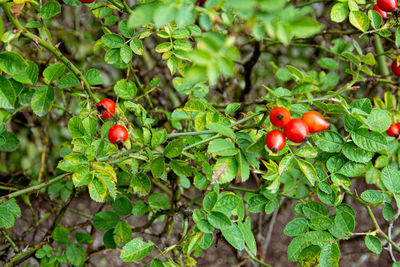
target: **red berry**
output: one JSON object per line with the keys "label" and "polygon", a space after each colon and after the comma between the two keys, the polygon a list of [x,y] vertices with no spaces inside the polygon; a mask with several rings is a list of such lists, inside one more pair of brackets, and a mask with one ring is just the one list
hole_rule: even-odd
{"label": "red berry", "polygon": [[114,115],[116,108],[115,102],[112,100],[107,98],[102,100],[97,104],[97,107],[98,111],[102,118],[106,119],[111,117]]}
{"label": "red berry", "polygon": [[315,202],[321,203],[321,201],[319,200],[312,200]]}
{"label": "red berry", "polygon": [[391,67],[392,71],[396,76],[400,76],[400,67],[397,62],[397,60],[394,60],[392,63]]}
{"label": "red berry", "polygon": [[388,128],[386,132],[388,136],[396,137],[396,138],[398,137],[400,133],[400,129],[398,125],[399,124],[391,124],[389,128]]}
{"label": "red berry", "polygon": [[269,115],[270,121],[275,127],[283,127],[286,125],[287,125],[291,118],[291,114],[290,113],[286,108],[282,107],[276,107],[272,109]]}
{"label": "red berry", "polygon": [[87,3],[91,3],[95,1],[93,0],[78,0],[82,3],[86,3],[85,4]]}
{"label": "red berry", "polygon": [[384,11],[379,8],[377,4],[373,7],[373,10],[377,11],[380,15],[381,15],[382,19],[386,19],[388,15],[387,16],[387,12]]}
{"label": "red berry", "polygon": [[197,0],[198,3],[204,3],[208,0]]}
{"label": "red berry", "polygon": [[119,148],[122,148],[123,146],[123,142],[125,142],[127,140],[128,136],[128,132],[126,128],[122,125],[115,125],[111,127],[108,133],[108,138],[111,143],[116,144],[117,144]]}
{"label": "red berry", "polygon": [[378,7],[382,10],[388,12],[390,12],[397,7],[397,0],[378,0],[377,3]]}
{"label": "red berry", "polygon": [[288,124],[285,126],[284,131],[285,136],[291,141],[297,143],[301,143],[306,140],[307,140],[309,133],[309,129],[307,125],[303,120],[296,118],[290,120]]}
{"label": "red berry", "polygon": [[303,114],[302,119],[307,125],[309,129],[310,132],[313,133],[319,132],[328,129],[330,125],[322,116],[322,115],[315,111],[310,111]]}
{"label": "red berry", "polygon": [[286,143],[286,139],[283,133],[279,130],[274,130],[270,132],[269,132],[266,137],[266,142],[267,146],[273,153],[277,153],[279,151],[283,149]]}

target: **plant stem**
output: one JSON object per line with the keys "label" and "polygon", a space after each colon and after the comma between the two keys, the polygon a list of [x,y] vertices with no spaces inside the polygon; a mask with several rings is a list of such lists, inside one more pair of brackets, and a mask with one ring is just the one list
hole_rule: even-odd
{"label": "plant stem", "polygon": [[18,247],[16,245],[9,235],[7,233],[5,230],[1,230],[1,232],[3,235],[9,242],[13,248],[16,253],[20,252],[19,251]]}
{"label": "plant stem", "polygon": [[7,198],[4,196],[0,198],[0,204],[3,203],[7,201],[7,199],[14,198],[18,196],[32,192],[48,186],[63,179],[71,173],[68,172],[63,174],[62,174],[46,182],[33,186],[17,191],[7,195]]}
{"label": "plant stem", "polygon": [[268,267],[272,267],[272,266],[266,263],[265,263],[262,261],[253,256],[250,251],[249,251],[247,247],[245,247],[245,249],[248,254],[253,261],[261,265],[262,266]]}
{"label": "plant stem", "polygon": [[40,243],[34,247],[26,251],[24,251],[18,254],[11,259],[8,263],[4,265],[4,267],[8,267],[15,266],[26,259],[30,257],[38,250],[48,243],[46,242],[42,242]]}
{"label": "plant stem", "polygon": [[[202,135],[211,134],[215,134],[218,132],[211,130],[204,130],[206,131],[189,132],[175,133],[168,135],[169,140],[171,138],[173,138],[183,136],[189,136]],[[247,117],[237,121],[228,126],[229,127],[231,128],[245,122],[250,120],[259,115],[263,113],[264,112],[258,112],[256,113],[251,115]]]}
{"label": "plant stem", "polygon": [[0,2],[0,5],[4,11],[4,12],[10,21],[14,26],[16,28],[21,31],[21,34],[47,50],[51,53],[67,67],[81,82],[84,90],[96,104],[99,100],[96,95],[92,92],[89,84],[84,76],[78,68],[68,59],[55,47],[51,44],[42,39],[38,36],[28,31],[22,25],[12,14],[10,10],[10,6],[8,3]]}

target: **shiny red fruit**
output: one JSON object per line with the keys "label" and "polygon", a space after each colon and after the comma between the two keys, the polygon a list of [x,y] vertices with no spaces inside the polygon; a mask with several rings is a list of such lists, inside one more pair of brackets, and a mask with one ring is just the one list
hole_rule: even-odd
{"label": "shiny red fruit", "polygon": [[274,131],[269,132],[266,137],[266,143],[268,148],[274,153],[276,153],[284,148],[286,143],[286,139],[284,135],[281,131],[277,130],[272,130]]}
{"label": "shiny red fruit", "polygon": [[86,4],[87,3],[91,3],[95,1],[93,0],[79,0],[80,2]]}
{"label": "shiny red fruit", "polygon": [[128,136],[128,132],[126,128],[122,125],[115,125],[111,127],[108,133],[108,138],[110,142],[114,144],[118,144],[119,148],[121,146],[123,146],[123,142],[124,142],[127,140]]}
{"label": "shiny red fruit", "polygon": [[388,12],[390,12],[397,7],[397,0],[378,0],[377,3],[378,7],[382,10]]}
{"label": "shiny red fruit", "polygon": [[398,125],[396,124],[391,124],[387,131],[386,130],[387,135],[394,137],[398,137],[400,133],[400,129]]}
{"label": "shiny red fruit", "polygon": [[387,12],[384,11],[379,8],[377,4],[373,7],[373,10],[377,11],[380,15],[381,15],[382,19],[386,19],[388,15]]}
{"label": "shiny red fruit", "polygon": [[198,3],[204,3],[208,0],[197,0]]}
{"label": "shiny red fruit", "polygon": [[307,140],[309,133],[309,129],[307,125],[303,120],[296,118],[290,120],[288,124],[285,126],[284,131],[286,138],[293,142],[297,143],[301,143],[306,140]]}
{"label": "shiny red fruit", "polygon": [[308,127],[310,132],[313,133],[319,132],[328,129],[330,125],[323,117],[322,115],[315,111],[309,111],[305,113],[304,113],[302,117],[302,120],[306,123]]}
{"label": "shiny red fruit", "polygon": [[398,63],[397,64],[397,60],[394,60],[392,63],[391,67],[392,71],[396,76],[400,76],[400,67]]}
{"label": "shiny red fruit", "polygon": [[270,120],[271,124],[275,126],[276,127],[284,127],[290,121],[291,117],[289,110],[283,107],[276,107],[272,109],[269,115]]}
{"label": "shiny red fruit", "polygon": [[102,100],[97,104],[97,107],[98,111],[102,118],[106,119],[111,117],[114,115],[116,108],[115,102],[112,100],[107,98]]}

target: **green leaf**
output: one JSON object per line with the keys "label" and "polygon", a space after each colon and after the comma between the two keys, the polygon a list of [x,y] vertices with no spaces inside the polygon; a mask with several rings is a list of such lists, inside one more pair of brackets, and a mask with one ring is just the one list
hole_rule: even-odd
{"label": "green leaf", "polygon": [[336,60],[332,58],[322,58],[318,60],[318,64],[322,67],[329,70],[337,70],[339,66],[337,60]]}
{"label": "green leaf", "polygon": [[[5,77],[1,76],[0,77],[0,108],[9,109],[13,109],[14,107],[15,101],[17,96],[15,90],[9,81]],[[1,60],[0,63],[1,65]]]}
{"label": "green leaf", "polygon": [[214,181],[218,181],[219,184],[223,184],[231,182],[236,176],[236,175],[238,171],[238,165],[236,159],[233,157],[222,157],[218,159],[213,168],[212,180]]}
{"label": "green leaf", "polygon": [[317,157],[318,153],[313,147],[309,146],[305,146],[296,150],[295,153],[298,156],[305,158],[313,158]]}
{"label": "green leaf", "polygon": [[213,208],[218,199],[218,194],[216,192],[212,191],[207,193],[203,200],[203,206],[204,210],[210,212]]}
{"label": "green leaf", "polygon": [[387,221],[391,221],[393,219],[394,215],[394,210],[393,206],[389,203],[385,202],[385,204],[382,210],[382,214],[385,220]]}
{"label": "green leaf", "polygon": [[159,28],[164,25],[169,23],[174,19],[177,12],[176,6],[167,4],[168,5],[159,5],[154,12],[154,22],[156,27]]}
{"label": "green leaf", "polygon": [[133,206],[130,200],[129,200],[125,197],[118,197],[117,199],[111,202],[111,206],[114,211],[119,215],[125,216],[131,214]]}
{"label": "green leaf", "polygon": [[291,153],[289,153],[280,161],[279,166],[279,175],[281,175],[286,172],[290,171],[292,168],[296,166],[296,161],[295,156]]}
{"label": "green leaf", "polygon": [[240,199],[239,197],[232,193],[227,192],[226,194],[222,194],[222,196],[220,196],[215,205],[213,208],[213,210],[222,212],[223,213],[229,216],[234,209],[238,206]]}
{"label": "green leaf", "polygon": [[120,220],[120,218],[116,213],[109,211],[102,211],[98,213],[94,216],[93,222],[93,226],[99,231],[107,231],[115,227]]}
{"label": "green leaf", "polygon": [[52,233],[52,237],[56,243],[57,242],[59,244],[68,244],[70,240],[71,239],[67,236],[70,234],[70,230],[69,230],[66,228],[61,226],[57,226],[53,231]]}
{"label": "green leaf", "polygon": [[119,22],[119,29],[121,33],[124,37],[129,38],[129,39],[133,37],[135,32],[133,28],[128,27],[128,20],[124,19]]}
{"label": "green leaf", "polygon": [[0,69],[2,70],[6,73],[10,75],[15,75],[15,74],[23,72],[28,66],[28,65],[25,61],[18,53],[12,52],[4,52],[0,53]]}
{"label": "green leaf", "polygon": [[257,247],[254,235],[251,230],[251,218],[249,217],[247,217],[245,222],[244,223],[240,221],[237,222],[240,230],[244,239],[245,243],[249,249],[252,254],[255,255],[257,254]]}
{"label": "green leaf", "polygon": [[122,244],[120,243],[124,243],[124,244],[131,240],[132,234],[132,230],[129,224],[125,221],[120,221],[115,228],[113,234],[114,241],[118,246]]}
{"label": "green leaf", "polygon": [[[377,11],[373,10],[369,10],[368,12],[368,16],[370,20],[371,24],[374,29],[378,29],[382,25],[382,21],[383,21],[382,17]],[[397,43],[397,37],[396,39],[396,45]]]}
{"label": "green leaf", "polygon": [[371,251],[376,254],[380,254],[382,251],[382,245],[380,239],[373,235],[366,235],[365,238],[365,244],[367,248]]}
{"label": "green leaf", "polygon": [[319,136],[314,136],[314,141],[317,146],[322,150],[326,152],[334,153],[336,152],[340,152],[341,148],[344,143],[344,141],[341,135],[336,132],[327,130],[322,132]]}
{"label": "green leaf", "polygon": [[89,85],[101,85],[103,82],[102,76],[100,71],[97,69],[90,69],[86,74],[86,80],[88,81]]}
{"label": "green leaf", "polygon": [[71,118],[68,123],[68,129],[71,134],[73,138],[77,138],[81,137],[85,135],[85,130],[82,121],[80,117],[76,116]]}
{"label": "green leaf", "polygon": [[393,165],[389,165],[382,170],[381,174],[381,178],[383,183],[389,192],[394,193],[398,193],[400,190],[400,173],[398,169],[398,168]]}
{"label": "green leaf", "polygon": [[322,248],[319,258],[319,262],[320,266],[338,266],[338,263],[340,259],[340,253],[339,246],[336,244],[338,243],[329,243],[325,245]]}
{"label": "green leaf", "polygon": [[210,224],[214,227],[220,229],[226,229],[231,227],[232,225],[232,223],[228,216],[227,216],[223,213],[216,211],[212,211],[207,215],[207,219]]}
{"label": "green leaf", "polygon": [[123,46],[125,41],[124,38],[117,34],[113,33],[110,33],[103,35],[102,38],[101,38],[104,45],[110,48],[119,48]]}
{"label": "green leaf", "polygon": [[361,198],[367,202],[371,203],[376,204],[380,203],[384,201],[384,197],[382,193],[376,190],[366,190],[361,194]]}
{"label": "green leaf", "polygon": [[86,244],[88,245],[93,243],[93,239],[91,235],[86,233],[78,232],[76,232],[75,235],[76,241],[81,244]]}
{"label": "green leaf", "polygon": [[317,176],[317,172],[312,164],[307,161],[300,159],[296,159],[299,167],[300,167],[300,169],[306,177],[313,187],[318,178]]}
{"label": "green leaf", "polygon": [[142,173],[138,173],[137,175],[134,175],[131,181],[130,186],[133,190],[134,194],[135,193],[139,196],[145,196],[150,192],[151,188],[151,184],[150,180],[146,174]]}
{"label": "green leaf", "polygon": [[334,226],[339,232],[344,234],[348,234],[353,232],[355,227],[355,221],[354,216],[353,216],[347,212],[337,213],[334,219]]}
{"label": "green leaf", "polygon": [[309,225],[311,229],[316,230],[327,230],[331,228],[333,223],[332,223],[331,219],[326,217],[327,216],[317,216],[319,217],[315,217],[310,220],[310,224]]}
{"label": "green leaf", "polygon": [[138,39],[132,39],[130,43],[130,47],[133,52],[138,55],[142,55],[143,53],[143,46],[140,40]]}
{"label": "green leaf", "polygon": [[209,129],[214,131],[224,136],[232,138],[234,141],[236,138],[236,137],[233,130],[229,127],[221,123],[212,123],[208,125],[208,127]]}
{"label": "green leaf", "polygon": [[83,266],[86,259],[86,254],[82,247],[76,244],[70,244],[65,250],[65,255],[69,263],[73,266]]}
{"label": "green leaf", "polygon": [[325,206],[320,203],[312,201],[311,201],[302,206],[302,209],[304,214],[308,219],[312,219],[316,217],[323,216],[327,216],[327,210]]}
{"label": "green leaf", "polygon": [[337,23],[341,23],[342,22],[346,19],[349,12],[348,6],[344,3],[338,2],[340,3],[337,3],[332,7],[330,15],[332,21]]}
{"label": "green leaf", "polygon": [[343,147],[342,152],[346,158],[347,158],[352,161],[360,163],[365,163],[370,162],[374,155],[374,152],[367,151],[363,149],[358,147],[352,142],[347,142]]}
{"label": "green leaf", "polygon": [[362,163],[358,163],[350,161],[348,163],[347,161],[339,171],[339,173],[343,174],[344,176],[351,177],[358,177],[364,174],[367,170],[367,165]]}
{"label": "green leaf", "polygon": [[160,178],[163,173],[164,173],[165,169],[165,165],[164,158],[162,157],[156,157],[158,158],[154,158],[151,162],[151,170],[153,177],[158,178]]}
{"label": "green leaf", "polygon": [[114,89],[115,92],[120,98],[125,99],[132,99],[136,96],[137,92],[137,88],[135,84],[135,83],[132,82],[128,83],[125,79],[121,79],[115,84]]}
{"label": "green leaf", "polygon": [[47,67],[43,72],[44,82],[48,84],[49,84],[57,79],[64,73],[65,69],[65,65],[62,63],[56,63]]}
{"label": "green leaf", "polygon": [[232,114],[233,113],[238,110],[241,106],[241,104],[239,103],[230,103],[225,109],[225,111],[224,111],[226,115]]}
{"label": "green leaf", "polygon": [[139,237],[132,240],[125,245],[122,250],[121,253],[120,257],[123,262],[133,262],[138,261],[144,258],[149,255],[152,251],[154,246],[154,244],[151,240],[147,243],[143,242],[141,237]]}
{"label": "green leaf", "polygon": [[151,208],[158,210],[161,209],[165,209],[169,208],[170,205],[168,197],[163,194],[159,193],[153,193],[148,197],[147,202]]}
{"label": "green leaf", "polygon": [[369,26],[369,21],[368,17],[364,12],[358,11],[351,11],[349,16],[349,20],[352,25],[358,29],[363,32],[365,32],[368,30]]}
{"label": "green leaf", "polygon": [[68,73],[60,79],[57,84],[58,87],[62,89],[67,88],[77,87],[81,85],[81,84],[78,78],[72,73]]}
{"label": "green leaf", "polygon": [[128,63],[131,61],[133,54],[131,48],[127,45],[125,45],[121,47],[120,52],[120,56],[123,62],[127,64]]}
{"label": "green leaf", "polygon": [[356,131],[358,132],[353,132],[351,135],[354,143],[359,147],[368,151],[375,152],[376,152],[387,149],[387,141],[384,135],[380,133],[374,132],[369,132],[368,129],[363,128]]}
{"label": "green leaf", "polygon": [[179,27],[183,27],[194,23],[196,18],[196,12],[195,8],[191,5],[183,5],[179,10],[177,14],[175,19],[177,24]]}
{"label": "green leaf", "polygon": [[43,86],[38,89],[33,95],[31,100],[31,104],[33,112],[37,115],[41,117],[47,114],[49,111],[54,101],[55,93],[55,91],[53,87],[49,86]]}
{"label": "green leaf", "polygon": [[392,121],[390,116],[386,111],[378,109],[373,109],[371,113],[368,117],[367,120],[370,130],[377,132],[384,132],[388,129],[391,124]]}
{"label": "green leaf", "polygon": [[221,232],[224,237],[228,243],[234,247],[236,249],[240,251],[244,249],[245,245],[244,239],[242,233],[237,225],[238,224],[233,223],[232,226],[232,227],[226,229],[222,229]]}
{"label": "green leaf", "polygon": [[167,139],[167,133],[165,129],[163,129],[163,130],[155,132],[152,137],[151,141],[151,145],[154,149],[155,148],[157,147],[166,141]]}
{"label": "green leaf", "polygon": [[288,236],[296,236],[306,232],[308,229],[308,222],[305,218],[301,217],[297,218],[296,218],[289,222],[285,227],[283,233]]}
{"label": "green leaf", "polygon": [[55,1],[50,1],[48,2],[42,6],[38,15],[40,18],[45,19],[49,19],[58,14],[61,13],[61,7],[59,3]]}
{"label": "green leaf", "polygon": [[247,207],[248,211],[255,213],[258,213],[264,211],[265,207],[265,206],[268,202],[268,199],[266,198],[262,195],[253,195],[248,201]]}
{"label": "green leaf", "polygon": [[238,153],[239,150],[237,149],[233,143],[225,139],[217,139],[210,142],[208,148],[208,153],[212,153],[221,156],[232,156]]}
{"label": "green leaf", "polygon": [[178,139],[171,141],[165,148],[164,152],[164,156],[168,158],[174,158],[180,156],[183,150],[183,139]]}

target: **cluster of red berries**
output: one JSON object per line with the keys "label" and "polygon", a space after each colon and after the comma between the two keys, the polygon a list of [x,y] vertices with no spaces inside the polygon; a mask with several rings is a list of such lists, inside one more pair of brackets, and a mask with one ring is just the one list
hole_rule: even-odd
{"label": "cluster of red berries", "polygon": [[[125,126],[117,124],[115,125],[114,125],[109,129],[108,136],[109,141],[114,144],[117,144],[119,148],[121,148],[125,145],[122,144],[128,139],[128,132]],[[102,100],[97,104],[97,109],[101,117],[102,118],[106,119],[110,118],[114,115],[116,108],[115,102],[112,100],[107,98]]]}
{"label": "cluster of red berries", "polygon": [[387,134],[388,135],[392,137],[397,137],[395,138],[399,137],[400,133],[400,123],[396,123],[398,124],[391,124],[389,128],[388,128],[386,132]]}
{"label": "cluster of red berries", "polygon": [[284,127],[284,132],[278,130],[274,130],[268,133],[266,137],[266,143],[268,148],[274,153],[276,153],[284,148],[286,143],[286,138],[291,141],[295,143],[301,143],[307,140],[309,133],[314,133],[329,129],[330,124],[322,116],[322,115],[315,111],[309,111],[303,114],[301,119],[296,118],[292,118],[289,110],[283,107],[276,107],[271,110],[269,115],[270,121],[273,126],[278,127]]}

